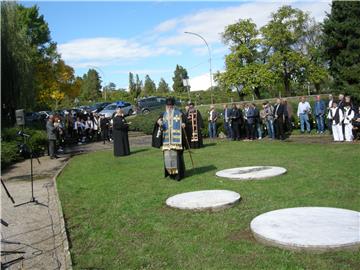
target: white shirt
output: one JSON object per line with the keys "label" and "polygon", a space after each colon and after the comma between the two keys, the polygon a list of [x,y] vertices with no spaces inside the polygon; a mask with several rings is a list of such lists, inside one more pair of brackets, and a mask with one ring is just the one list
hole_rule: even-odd
{"label": "white shirt", "polygon": [[[330,108],[328,115],[328,119],[331,119],[332,121],[332,125],[336,125],[335,121],[333,119],[334,115],[335,117],[336,111],[339,108],[337,107],[333,108]],[[340,126],[341,124],[344,119],[343,111],[340,108],[339,111],[339,122]]]}
{"label": "white shirt", "polygon": [[331,99],[330,101],[329,99],[328,105],[328,109],[331,109],[332,107],[333,99]]}
{"label": "white shirt", "polygon": [[85,129],[93,129],[93,122],[91,120],[87,120],[85,123]]}
{"label": "white shirt", "polygon": [[309,113],[311,111],[311,107],[309,103],[306,101],[304,102],[300,102],[298,105],[297,115],[299,116],[300,114]]}
{"label": "white shirt", "polygon": [[354,117],[354,110],[350,109],[352,108],[346,107],[344,109],[344,124],[351,124],[352,120]]}

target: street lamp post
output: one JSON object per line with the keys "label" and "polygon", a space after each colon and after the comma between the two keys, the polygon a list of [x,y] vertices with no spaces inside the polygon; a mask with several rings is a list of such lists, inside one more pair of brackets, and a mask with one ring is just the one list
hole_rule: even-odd
{"label": "street lamp post", "polygon": [[210,87],[211,91],[213,87],[212,78],[212,64],[211,51],[209,46],[206,40],[200,35],[196,33],[186,31],[183,33],[194,35],[202,39],[205,43],[208,49],[209,57],[209,62],[210,70],[209,68],[210,79],[210,83],[211,89]]}

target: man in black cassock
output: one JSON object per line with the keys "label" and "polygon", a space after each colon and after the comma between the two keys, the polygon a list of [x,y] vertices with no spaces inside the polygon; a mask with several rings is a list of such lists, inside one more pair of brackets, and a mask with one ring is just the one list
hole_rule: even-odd
{"label": "man in black cassock", "polygon": [[195,103],[191,102],[188,104],[189,108],[186,114],[186,132],[187,138],[189,142],[190,148],[194,149],[203,147],[203,139],[201,130],[204,128],[203,120],[200,112],[194,107],[194,104]]}
{"label": "man in black cassock", "polygon": [[152,137],[152,146],[158,148],[162,148],[164,159],[164,176],[179,181],[185,176],[185,166],[183,154],[184,150],[186,147],[186,140],[184,130],[186,126],[185,124],[186,120],[185,115],[181,111],[174,107],[175,103],[175,98],[168,98],[166,101],[166,111],[160,115],[154,126]]}
{"label": "man in black cassock", "polygon": [[114,156],[123,156],[130,155],[130,149],[128,137],[128,124],[125,119],[123,110],[119,108],[117,108],[116,113],[113,119],[113,133],[114,152]]}

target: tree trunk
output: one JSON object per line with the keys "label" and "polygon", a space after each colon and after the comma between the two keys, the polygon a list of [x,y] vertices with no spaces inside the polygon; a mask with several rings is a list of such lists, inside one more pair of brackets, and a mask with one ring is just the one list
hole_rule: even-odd
{"label": "tree trunk", "polygon": [[256,97],[256,99],[261,99],[260,89],[257,87],[255,88],[254,89],[254,93]]}
{"label": "tree trunk", "polygon": [[290,81],[289,74],[285,72],[284,77],[284,81],[285,95],[287,96],[291,96]]}
{"label": "tree trunk", "polygon": [[241,91],[237,90],[237,92],[239,96],[240,101],[244,101],[244,96],[245,96]]}

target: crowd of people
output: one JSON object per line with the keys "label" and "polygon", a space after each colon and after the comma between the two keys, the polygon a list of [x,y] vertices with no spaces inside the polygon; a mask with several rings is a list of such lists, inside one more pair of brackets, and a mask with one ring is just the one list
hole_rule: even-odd
{"label": "crowd of people", "polygon": [[[223,105],[223,109],[222,113],[216,112],[215,108],[212,104],[208,113],[208,124],[209,138],[217,138],[216,123],[221,115],[224,121],[224,128],[227,138],[234,140],[250,140],[261,139],[267,136],[272,139],[284,140],[291,132],[295,124],[293,121],[293,109],[286,99],[277,98],[274,105],[267,101],[263,103],[260,110],[254,103],[238,104],[232,104],[231,108],[228,104]],[[313,108],[304,96],[300,98],[296,114],[299,120],[300,128],[300,133],[311,133],[311,126],[310,119],[314,119],[315,125],[316,133],[320,134],[324,134],[327,128],[334,138],[334,141],[351,141],[359,137],[360,127],[360,118],[359,114],[360,110],[351,102],[351,97],[340,94],[337,101],[330,94],[327,102],[323,101],[319,94],[316,98]]]}
{"label": "crowd of people", "polygon": [[[111,119],[107,118],[102,114],[87,112],[66,111],[64,116],[62,117],[58,115],[50,115],[47,121],[46,126],[47,133],[49,144],[49,156],[52,158],[57,158],[56,152],[63,152],[63,147],[67,144],[82,144],[92,142],[101,141],[104,143],[114,141],[115,148],[115,155],[125,155],[129,154],[129,148],[128,144],[127,131],[125,135],[122,131],[128,129],[128,124],[125,119],[124,111],[119,108]],[[121,145],[125,145],[125,148],[118,147],[119,143],[115,142],[119,137],[122,141]]]}
{"label": "crowd of people", "polygon": [[[293,109],[286,99],[277,98],[275,105],[265,101],[259,109],[254,103],[223,105],[223,110],[220,114],[212,104],[208,112],[208,133],[210,139],[218,137],[217,128],[217,122],[222,116],[224,123],[224,129],[226,137],[233,140],[253,140],[265,138],[283,140],[289,135],[293,128]],[[330,94],[328,101],[322,100],[321,96],[317,96],[313,108],[305,97],[301,97],[296,111],[300,124],[300,133],[311,133],[310,117],[315,120],[317,134],[323,134],[328,129],[335,141],[351,141],[360,136],[360,109],[353,104],[350,97],[340,94],[337,101]],[[100,141],[104,143],[113,141],[114,123],[115,117],[121,115],[119,109],[114,118],[110,119],[97,113],[66,111],[64,117],[50,116],[47,123],[47,128],[51,157],[55,157],[55,145],[58,145],[57,149],[60,153],[65,143],[73,143],[82,144],[87,142]],[[191,101],[185,108],[186,134],[191,148],[200,148],[203,144],[201,131],[204,127],[204,120],[199,112]],[[122,121],[126,119],[122,116]]]}

